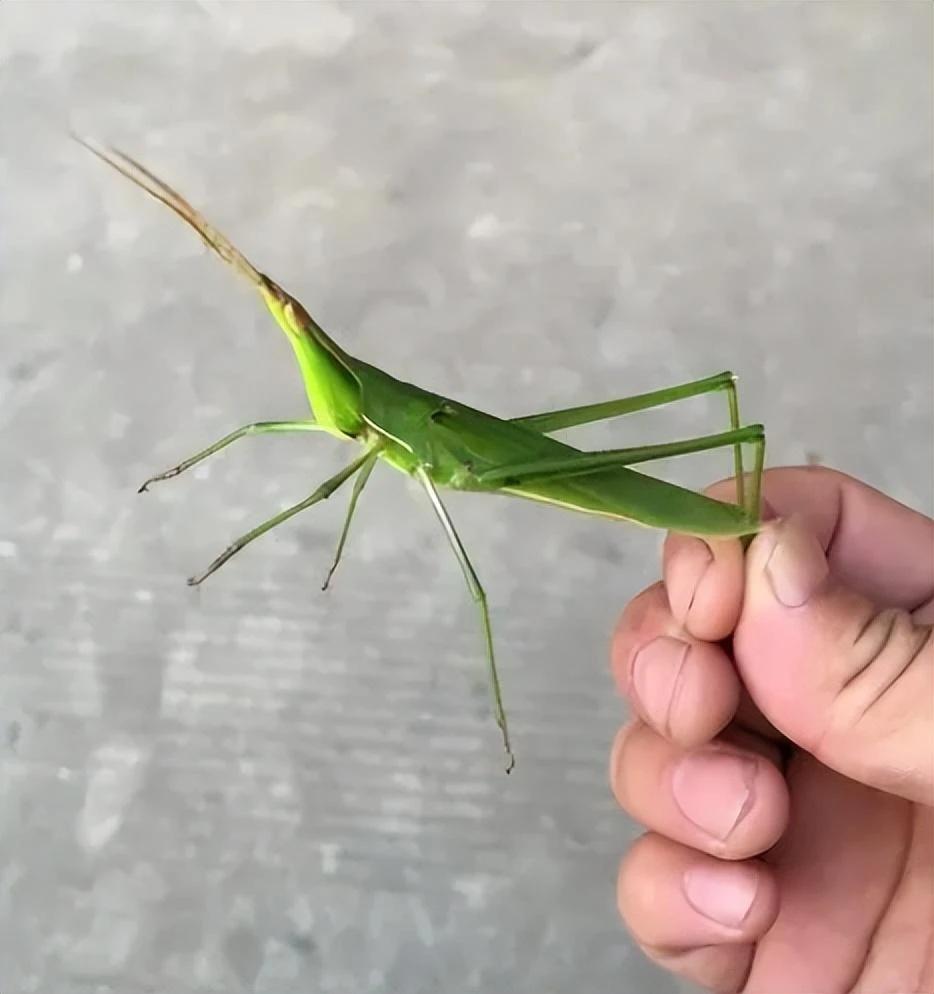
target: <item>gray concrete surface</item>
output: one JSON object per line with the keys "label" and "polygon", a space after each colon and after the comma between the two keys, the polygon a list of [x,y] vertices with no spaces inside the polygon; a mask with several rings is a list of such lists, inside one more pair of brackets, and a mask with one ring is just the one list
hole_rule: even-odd
{"label": "gray concrete surface", "polygon": [[[659,535],[514,501],[453,496],[449,504],[490,592],[519,765],[507,780],[487,707],[479,632],[456,565],[416,488],[387,470],[375,473],[333,590],[318,591],[344,507],[319,507],[256,545],[194,593],[183,582],[240,531],[305,493],[347,456],[337,443],[316,436],[244,441],[198,471],[137,498],[137,483],[246,420],[303,416],[303,394],[286,345],[249,294],[182,226],[62,136],[71,125],[128,148],[193,199],[267,271],[296,292],[348,349],[402,376],[504,415],[607,398],[732,368],[740,375],[744,415],[767,424],[772,465],[818,457],[929,511],[932,504],[931,7],[927,4],[203,4],[3,4],[0,8],[0,508],[0,989],[6,992],[260,991],[275,994],[543,994],[675,991],[678,985],[646,962],[616,921],[616,861],[638,830],[616,810],[605,785],[607,746],[624,713],[606,674],[607,636],[624,601],[657,575]],[[699,401],[579,433],[593,445],[678,437],[722,424],[720,405]],[[699,486],[729,468],[724,455],[658,466],[670,478]]]}

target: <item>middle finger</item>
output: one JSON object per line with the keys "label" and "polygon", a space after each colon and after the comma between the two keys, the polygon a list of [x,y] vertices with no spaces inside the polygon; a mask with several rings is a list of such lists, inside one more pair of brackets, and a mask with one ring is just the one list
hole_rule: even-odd
{"label": "middle finger", "polygon": [[683,750],[639,721],[619,732],[612,751],[610,775],[614,796],[631,816],[655,832],[699,850],[726,859],[744,859],[770,848],[784,832],[788,816],[788,794],[785,779],[768,755],[774,750],[764,743],[763,752],[721,738],[692,750]]}

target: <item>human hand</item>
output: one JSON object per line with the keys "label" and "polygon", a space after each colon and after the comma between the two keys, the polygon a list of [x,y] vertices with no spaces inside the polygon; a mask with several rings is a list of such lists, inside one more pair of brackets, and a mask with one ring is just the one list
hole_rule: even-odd
{"label": "human hand", "polygon": [[[664,552],[664,582],[653,585],[627,605],[614,637],[611,660],[616,683],[638,716],[618,734],[611,757],[611,783],[621,806],[650,830],[632,846],[621,866],[618,893],[621,915],[644,950],[660,965],[712,990],[805,994],[934,992],[934,521],[840,473],[820,468],[790,468],[766,472],[762,485],[769,523],[743,554],[739,541],[707,543],[670,534]],[[732,487],[722,482],[709,492],[727,500]]]}

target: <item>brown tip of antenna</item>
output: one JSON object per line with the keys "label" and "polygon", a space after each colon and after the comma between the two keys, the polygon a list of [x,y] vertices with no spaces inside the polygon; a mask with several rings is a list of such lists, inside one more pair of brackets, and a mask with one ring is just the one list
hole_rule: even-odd
{"label": "brown tip of antenna", "polygon": [[85,148],[170,209],[197,232],[210,249],[256,286],[262,288],[266,280],[226,237],[214,227],[178,193],[135,160],[116,148],[105,146],[72,131],[70,136]]}

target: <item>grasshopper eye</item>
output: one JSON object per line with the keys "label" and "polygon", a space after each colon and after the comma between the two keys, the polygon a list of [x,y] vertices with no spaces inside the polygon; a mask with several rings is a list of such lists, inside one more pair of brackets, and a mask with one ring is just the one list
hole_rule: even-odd
{"label": "grasshopper eye", "polygon": [[303,306],[286,292],[279,290],[283,304],[283,312],[293,332],[300,335],[308,333],[313,322],[310,316]]}

